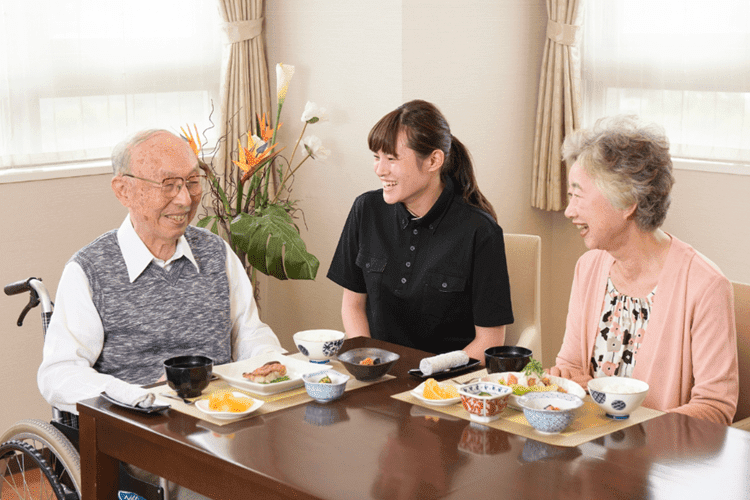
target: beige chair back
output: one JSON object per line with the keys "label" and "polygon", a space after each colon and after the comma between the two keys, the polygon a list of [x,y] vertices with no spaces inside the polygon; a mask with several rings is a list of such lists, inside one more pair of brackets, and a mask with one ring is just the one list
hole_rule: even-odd
{"label": "beige chair back", "polygon": [[544,365],[542,357],[541,325],[541,238],[536,235],[513,234],[504,234],[506,258],[508,268],[514,317],[514,324],[506,326],[506,345],[518,345],[532,349],[534,359],[539,361]]}
{"label": "beige chair back", "polygon": [[739,397],[737,409],[734,420],[736,422],[750,417],[750,285],[736,282],[732,282],[734,292],[735,316],[737,335],[737,342],[739,365]]}

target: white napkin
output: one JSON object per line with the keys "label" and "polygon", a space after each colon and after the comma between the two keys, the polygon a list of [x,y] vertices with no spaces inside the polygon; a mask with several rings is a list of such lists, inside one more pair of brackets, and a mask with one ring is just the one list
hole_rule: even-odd
{"label": "white napkin", "polygon": [[117,401],[132,406],[137,406],[143,408],[148,408],[154,405],[155,399],[155,395],[137,385],[130,384],[119,379],[114,378],[107,383],[105,388],[105,392],[108,396]]}
{"label": "white napkin", "polygon": [[464,351],[460,350],[446,353],[427,358],[422,359],[419,366],[420,370],[424,376],[429,376],[435,373],[441,372],[456,367],[466,365],[469,361],[469,355]]}

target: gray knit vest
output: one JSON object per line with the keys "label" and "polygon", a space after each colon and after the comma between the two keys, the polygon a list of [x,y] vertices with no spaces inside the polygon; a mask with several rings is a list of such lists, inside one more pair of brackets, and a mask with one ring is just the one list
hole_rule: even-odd
{"label": "gray knit vest", "polygon": [[226,250],[222,239],[208,231],[188,225],[185,236],[200,269],[200,274],[188,259],[183,257],[173,262],[169,272],[152,262],[134,282],[130,282],[125,262],[114,230],[106,233],[78,252],[70,259],[80,265],[87,277],[93,293],[93,302],[104,326],[104,343],[102,351],[94,366],[98,372],[109,374],[128,382],[142,385],[156,381],[163,373],[163,361],[173,356],[193,354],[209,356],[217,365],[231,361],[229,282],[226,272]]}

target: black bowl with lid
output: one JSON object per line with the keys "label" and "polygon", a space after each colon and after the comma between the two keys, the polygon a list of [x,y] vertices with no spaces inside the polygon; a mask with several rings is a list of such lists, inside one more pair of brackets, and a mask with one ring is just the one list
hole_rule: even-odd
{"label": "black bowl with lid", "polygon": [[532,350],[519,346],[498,346],[485,349],[485,364],[488,373],[519,372],[530,362],[532,354]]}

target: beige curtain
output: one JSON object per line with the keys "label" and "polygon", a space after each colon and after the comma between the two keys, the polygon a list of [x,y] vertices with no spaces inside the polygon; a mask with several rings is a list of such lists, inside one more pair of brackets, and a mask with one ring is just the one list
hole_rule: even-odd
{"label": "beige curtain", "polygon": [[245,144],[247,131],[255,129],[256,114],[268,113],[270,117],[271,105],[268,74],[265,51],[265,40],[263,34],[263,16],[264,0],[218,0],[220,11],[224,21],[223,30],[228,47],[224,63],[226,71],[222,89],[221,109],[223,119],[220,136],[227,139],[221,142],[217,152],[216,165],[223,165],[226,173],[233,171],[232,159],[237,157],[237,139],[241,139]]}
{"label": "beige curtain", "polygon": [[553,211],[565,209],[567,183],[565,166],[561,157],[561,146],[566,135],[580,126],[580,52],[578,44],[580,38],[581,4],[583,0],[547,0],[548,21],[545,46],[541,70],[533,156],[532,197],[532,207]]}

